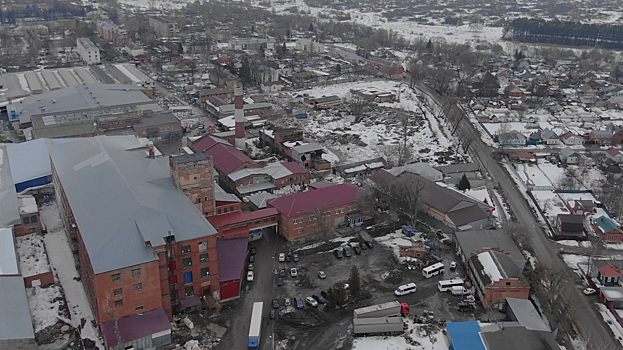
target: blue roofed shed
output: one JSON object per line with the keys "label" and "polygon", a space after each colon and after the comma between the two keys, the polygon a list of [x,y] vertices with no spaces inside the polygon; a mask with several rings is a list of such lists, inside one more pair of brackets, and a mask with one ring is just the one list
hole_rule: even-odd
{"label": "blue roofed shed", "polygon": [[481,330],[480,326],[477,321],[470,321],[468,322],[455,322],[447,323],[448,336],[450,341],[450,350],[486,350],[480,336]]}

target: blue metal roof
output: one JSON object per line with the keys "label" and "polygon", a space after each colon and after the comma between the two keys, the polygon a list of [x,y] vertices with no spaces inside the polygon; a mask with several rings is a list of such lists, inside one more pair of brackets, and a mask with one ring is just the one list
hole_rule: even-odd
{"label": "blue metal roof", "polygon": [[486,350],[484,345],[480,336],[481,329],[477,321],[469,321],[467,322],[453,322],[446,325],[450,339],[450,350]]}

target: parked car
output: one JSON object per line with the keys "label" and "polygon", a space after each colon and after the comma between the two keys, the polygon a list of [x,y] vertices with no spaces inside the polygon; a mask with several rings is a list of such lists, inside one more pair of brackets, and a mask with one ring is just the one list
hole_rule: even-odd
{"label": "parked car", "polygon": [[456,270],[457,266],[457,263],[454,261],[453,260],[450,264],[450,269],[452,270]]}
{"label": "parked car", "polygon": [[360,253],[361,255],[361,249],[359,247],[355,245],[355,246],[352,247],[355,254],[359,255]]}
{"label": "parked car", "polygon": [[367,245],[363,242],[359,242],[359,245],[362,250],[366,250],[368,249]]}
{"label": "parked car", "polygon": [[286,277],[286,273],[285,269],[280,269],[279,272],[279,277],[283,278]]}
{"label": "parked car", "polygon": [[272,308],[275,309],[279,308],[280,307],[279,300],[277,299],[273,299],[272,302]]}
{"label": "parked car", "polygon": [[279,286],[283,286],[284,284],[284,279],[281,277],[279,277],[277,281],[277,285]]}
{"label": "parked car", "polygon": [[278,261],[281,262],[285,262],[285,253],[279,253],[278,257]]}
{"label": "parked car", "polygon": [[324,271],[320,271],[319,270],[318,275],[320,279],[325,279],[326,277],[326,275]]}
{"label": "parked car", "polygon": [[374,248],[373,247],[373,243],[370,241],[365,241],[365,245],[370,249]]}
{"label": "parked car", "polygon": [[342,252],[339,250],[337,249],[333,251],[333,252],[336,257],[336,258],[341,259],[342,257]]}
{"label": "parked car", "polygon": [[249,264],[248,266],[248,270],[251,271],[255,270],[254,269],[254,264]]}
{"label": "parked car", "polygon": [[255,255],[250,255],[248,260],[250,264],[251,263],[254,263],[255,259]]}
{"label": "parked car", "polygon": [[284,306],[291,306],[292,304],[292,302],[290,298],[289,297],[285,297],[287,298],[284,298]]}
{"label": "parked car", "polygon": [[326,303],[326,299],[322,296],[318,294],[313,294],[312,297],[314,299],[319,303],[324,304]]}
{"label": "parked car", "polygon": [[287,255],[286,256],[286,262],[290,262],[291,260],[291,255],[289,254]]}
{"label": "parked car", "polygon": [[270,319],[275,319],[277,314],[275,309],[271,309],[270,312]]}
{"label": "parked car", "polygon": [[257,251],[256,247],[251,247],[250,252],[252,255],[255,255]]}
{"label": "parked car", "polygon": [[318,305],[318,303],[314,298],[310,297],[306,297],[306,303],[313,307],[319,306]]}
{"label": "parked car", "polygon": [[294,253],[293,256],[293,260],[294,262],[298,262],[299,261],[299,257],[298,253]]}
{"label": "parked car", "polygon": [[301,309],[304,307],[304,304],[302,299],[298,297],[295,297],[294,300],[295,300],[295,304],[296,308]]}
{"label": "parked car", "polygon": [[587,295],[587,296],[595,294],[597,291],[595,289],[591,288],[587,288],[583,290],[583,294]]}
{"label": "parked car", "polygon": [[248,271],[247,276],[247,281],[249,282],[253,282],[254,278],[254,272],[252,271]]}
{"label": "parked car", "polygon": [[343,248],[344,256],[347,257],[351,257],[352,255],[350,248],[346,247]]}
{"label": "parked car", "polygon": [[294,268],[294,267],[290,269],[290,276],[293,277],[297,277],[298,273],[297,268]]}

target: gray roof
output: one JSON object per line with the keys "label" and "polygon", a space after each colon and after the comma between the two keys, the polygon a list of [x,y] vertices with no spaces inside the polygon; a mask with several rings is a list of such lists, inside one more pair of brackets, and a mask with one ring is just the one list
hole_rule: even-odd
{"label": "gray roof", "polygon": [[145,243],[149,241],[153,247],[165,244],[164,238],[172,233],[178,242],[216,234],[214,228],[184,193],[176,188],[170,176],[169,158],[149,158],[147,149],[134,136],[98,136],[91,138],[80,138],[68,140],[48,140],[51,159],[67,197],[88,253],[95,274],[101,273],[157,260],[157,254]]}
{"label": "gray roof", "polygon": [[234,182],[249,176],[256,175],[260,175],[264,174],[273,178],[274,179],[279,179],[283,177],[288,176],[294,173],[291,171],[280,162],[276,162],[274,163],[268,163],[265,167],[259,168],[248,168],[242,169],[238,171],[233,172],[227,175]]}
{"label": "gray roof", "polygon": [[16,191],[12,177],[8,154],[7,151],[7,146],[0,145],[0,227],[5,227],[20,223],[19,204]]}
{"label": "gray roof", "polygon": [[[272,104],[264,102],[259,102],[261,103],[256,103],[244,104],[244,109],[247,110],[261,108],[268,108],[272,107]],[[225,113],[234,112],[235,108],[235,104],[227,104],[219,107],[219,109],[221,113]]]}
{"label": "gray roof", "polygon": [[512,318],[516,320],[521,325],[531,330],[544,331],[550,331],[549,327],[545,323],[536,309],[530,300],[526,299],[510,298],[506,298],[509,307],[512,311]]}
{"label": "gray roof", "polygon": [[29,305],[27,298],[23,277],[19,276],[2,276],[0,279],[0,340],[21,339],[34,339],[34,333]]}
{"label": "gray roof", "polygon": [[247,197],[245,197],[259,209],[267,208],[266,207],[266,201],[270,199],[277,198],[278,198],[278,196],[270,193],[262,192],[263,193],[258,193],[251,195]]}
{"label": "gray roof", "polygon": [[454,233],[462,253],[468,258],[483,250],[490,248],[497,248],[510,255],[510,256],[518,267],[522,269],[524,268],[526,261],[523,255],[512,239],[508,232],[500,230],[481,230],[477,231],[458,231]]}
{"label": "gray roof", "polygon": [[176,163],[180,164],[192,162],[200,161],[213,158],[210,154],[203,152],[198,152],[196,153],[186,154],[174,156],[171,156],[171,160]]}
{"label": "gray roof", "polygon": [[307,142],[301,145],[296,145],[292,147],[291,148],[300,154],[301,154],[318,151],[319,150],[323,150],[323,146],[318,143],[314,142]]}
{"label": "gray roof", "polygon": [[80,124],[76,124],[60,125],[53,127],[46,127],[39,129],[32,129],[32,134],[34,139],[51,138],[56,138],[75,137],[87,134],[104,131],[96,126],[90,123],[82,123]]}
{"label": "gray roof", "polygon": [[146,104],[153,101],[140,91],[142,88],[135,85],[109,84],[87,84],[85,85],[77,85],[61,89],[27,97],[22,101],[8,106],[9,109],[17,111],[21,123],[30,122],[33,115],[47,115],[95,109],[117,107],[132,105]]}
{"label": "gray roof", "polygon": [[551,129],[547,128],[541,131],[541,138],[542,140],[551,139],[558,139],[558,137]]}
{"label": "gray roof", "polygon": [[457,164],[440,166],[436,167],[436,169],[446,174],[459,173],[471,172],[475,172],[480,170],[480,166],[476,163],[467,163],[463,164]]}
{"label": "gray roof", "polygon": [[408,164],[403,166],[395,167],[389,170],[390,173],[396,176],[400,175],[404,172],[408,172],[420,175],[427,179],[431,181],[438,181],[443,180],[444,177],[442,172],[436,169],[425,163],[420,162],[418,163]]}
{"label": "gray roof", "polygon": [[556,350],[560,349],[555,340],[554,336],[548,332],[542,331],[529,330],[523,327],[505,327],[505,328],[492,332],[482,332],[481,335],[485,344],[487,349],[492,350],[524,350],[528,349],[533,350]]}
{"label": "gray roof", "polygon": [[241,202],[239,198],[233,194],[227,192],[221,187],[216,183],[215,182],[214,193],[214,197],[215,201],[232,202]]}
{"label": "gray roof", "polygon": [[172,123],[180,123],[180,119],[176,117],[173,113],[169,112],[163,113],[157,113],[149,117],[145,117],[141,118],[141,122],[133,124],[134,128],[146,126],[154,126]]}
{"label": "gray roof", "polygon": [[[475,270],[483,284],[487,286],[498,280],[496,276],[498,276],[502,279],[522,279],[523,275],[522,275],[512,259],[506,254],[491,250],[480,253],[470,258],[474,266]],[[487,263],[492,261],[492,264]]]}
{"label": "gray roof", "polygon": [[98,50],[98,48],[92,41],[87,38],[79,38],[78,40],[86,50],[92,51],[93,50]]}
{"label": "gray roof", "polygon": [[574,154],[577,154],[577,152],[569,147],[568,146],[560,150],[560,155],[564,157],[568,157]]}

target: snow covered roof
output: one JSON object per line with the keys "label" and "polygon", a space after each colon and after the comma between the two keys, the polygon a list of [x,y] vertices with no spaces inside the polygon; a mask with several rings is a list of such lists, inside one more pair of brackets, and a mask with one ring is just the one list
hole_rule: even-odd
{"label": "snow covered roof", "polygon": [[234,195],[227,192],[217,183],[215,183],[214,192],[215,201],[232,202],[240,202],[240,199]]}
{"label": "snow covered roof", "polygon": [[95,273],[101,273],[157,260],[157,256],[147,243],[154,247],[164,245],[166,236],[174,235],[178,242],[216,234],[214,228],[184,193],[176,188],[171,178],[168,158],[150,158],[147,151],[135,136],[99,136],[91,138],[78,138],[60,143],[55,140],[47,140],[52,161],[71,207]]}
{"label": "snow covered roof", "polygon": [[24,284],[24,279],[20,276],[2,276],[0,279],[0,340],[23,339],[34,339],[34,333],[29,305]]}
{"label": "snow covered roof", "polygon": [[389,170],[390,173],[396,176],[400,175],[404,172],[408,172],[420,175],[425,178],[431,181],[441,181],[444,177],[442,172],[438,170],[423,162],[408,164],[403,166],[395,167]]}
{"label": "snow covered roof", "polygon": [[18,198],[20,215],[29,214],[33,214],[38,212],[38,209],[35,198],[31,195],[26,195],[28,196],[19,196]]}
{"label": "snow covered roof", "polygon": [[8,160],[6,146],[0,146],[0,227],[12,226],[12,225],[20,223],[19,204],[16,191],[12,177],[10,164]]}
{"label": "snow covered roof", "polygon": [[45,140],[41,139],[31,141],[11,144],[7,145],[8,158],[11,165],[11,173],[14,183],[17,184],[42,177],[51,175],[51,169],[48,149]]}
{"label": "snow covered roof", "polygon": [[[227,175],[233,181],[237,181],[249,176],[266,174],[274,179],[278,179],[294,174],[284,163],[269,163],[268,165],[262,168],[247,168],[236,171]],[[300,173],[307,172],[303,167],[299,165],[303,171]]]}
{"label": "snow covered roof", "polygon": [[16,251],[14,243],[13,233],[11,228],[0,228],[0,276],[7,275],[19,275],[19,270]]}
{"label": "snow covered roof", "polygon": [[471,257],[470,259],[473,263],[476,271],[479,275],[482,282],[486,286],[503,279],[515,279],[520,278],[521,274],[511,257],[503,253],[495,251],[489,250]]}

